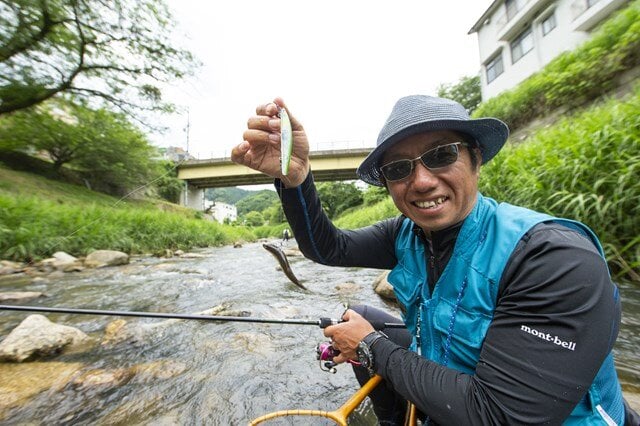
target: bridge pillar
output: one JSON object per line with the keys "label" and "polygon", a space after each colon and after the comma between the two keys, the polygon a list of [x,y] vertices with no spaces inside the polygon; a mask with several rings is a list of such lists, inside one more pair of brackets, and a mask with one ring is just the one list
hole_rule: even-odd
{"label": "bridge pillar", "polygon": [[180,198],[181,200],[181,205],[194,209],[198,211],[204,211],[204,190],[190,185],[186,181]]}

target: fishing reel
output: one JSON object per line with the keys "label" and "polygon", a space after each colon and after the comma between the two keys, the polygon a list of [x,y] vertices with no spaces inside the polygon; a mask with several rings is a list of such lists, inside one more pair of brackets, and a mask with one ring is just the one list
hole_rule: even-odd
{"label": "fishing reel", "polygon": [[340,352],[331,345],[331,342],[320,342],[316,347],[316,359],[320,361],[320,367],[322,371],[333,373],[335,374],[337,370],[336,369],[337,363],[333,362],[333,358],[339,354]]}

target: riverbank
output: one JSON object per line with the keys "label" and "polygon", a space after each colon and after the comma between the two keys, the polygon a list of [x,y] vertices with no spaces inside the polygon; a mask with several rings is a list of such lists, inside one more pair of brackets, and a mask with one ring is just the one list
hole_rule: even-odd
{"label": "riverbank", "polygon": [[11,169],[0,164],[0,252],[0,259],[23,262],[32,262],[46,258],[59,251],[63,251],[77,257],[86,256],[89,251],[96,249],[118,250],[131,254],[149,253],[163,255],[166,250],[188,250],[194,247],[207,247],[231,244],[240,241],[255,241],[257,237],[250,227],[223,225],[208,219],[201,213],[159,200],[147,199],[119,199],[78,186]]}

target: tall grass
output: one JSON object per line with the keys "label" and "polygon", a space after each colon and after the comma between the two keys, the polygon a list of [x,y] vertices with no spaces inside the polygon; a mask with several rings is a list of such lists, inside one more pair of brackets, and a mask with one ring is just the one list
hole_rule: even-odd
{"label": "tall grass", "polygon": [[625,101],[611,100],[599,106],[593,107],[575,116],[566,117],[551,128],[540,130],[523,144],[506,146],[496,158],[481,169],[480,189],[483,193],[498,200],[524,206],[551,214],[581,221],[591,227],[600,237],[613,270],[617,276],[640,281],[640,83]]}
{"label": "tall grass", "polygon": [[187,249],[197,246],[213,246],[230,243],[238,239],[251,240],[255,238],[247,229],[220,225],[216,222],[193,218],[175,213],[126,206],[117,208],[86,204],[77,205],[64,204],[33,198],[17,198],[0,195],[0,258],[18,260],[36,259],[48,256],[57,251],[64,251],[76,255],[84,255],[95,249],[109,249],[123,251],[129,253],[160,252],[166,249]]}

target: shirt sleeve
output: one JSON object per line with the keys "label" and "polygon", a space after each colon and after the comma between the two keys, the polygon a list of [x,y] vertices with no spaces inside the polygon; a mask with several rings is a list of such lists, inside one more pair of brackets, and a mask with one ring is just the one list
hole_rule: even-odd
{"label": "shirt sleeve", "polygon": [[335,227],[325,213],[317,193],[312,174],[310,172],[306,179],[300,186],[288,189],[283,186],[280,180],[276,179],[275,186],[281,200],[284,212],[300,249],[307,258],[319,263],[332,266],[354,266],[384,269],[390,269],[394,267],[397,261],[395,256],[394,247],[395,236],[401,222],[401,217],[381,221],[373,225],[355,230],[342,230]]}
{"label": "shirt sleeve", "polygon": [[427,360],[389,341],[382,341],[374,347],[375,368],[399,393],[412,402],[434,422],[445,424],[560,424],[585,394],[614,343],[621,314],[619,301],[605,262],[589,240],[577,232],[557,224],[539,224],[523,237],[510,259],[502,278],[495,314],[484,341],[474,376],[468,375]]}

